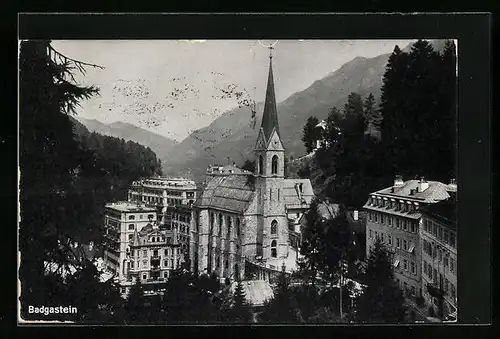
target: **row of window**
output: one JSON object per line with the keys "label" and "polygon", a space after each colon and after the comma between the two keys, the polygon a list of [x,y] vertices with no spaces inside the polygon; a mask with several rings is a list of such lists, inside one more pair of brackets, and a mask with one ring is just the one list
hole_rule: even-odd
{"label": "row of window", "polygon": [[182,233],[189,233],[189,226],[184,225],[180,225],[180,228],[179,225],[177,223],[173,222],[171,228],[169,227],[166,228],[170,230],[172,228],[173,229],[178,230]]}
{"label": "row of window", "polygon": [[456,237],[455,232],[454,232],[443,227],[429,219],[425,219],[424,222],[424,229],[427,233],[431,234],[435,237],[449,245],[453,247],[454,248],[456,248]]}
{"label": "row of window", "polygon": [[441,265],[441,261],[444,269],[449,269],[451,273],[455,273],[455,262],[454,258],[450,254],[450,253],[445,250],[438,248],[434,245],[428,242],[424,238],[423,243],[423,251],[433,259],[437,259],[437,265]]}
{"label": "row of window", "polygon": [[[163,273],[163,277],[164,279],[168,279],[169,275],[169,271],[164,271]],[[147,272],[144,272],[142,275],[142,280],[147,280],[148,276]],[[132,281],[133,280],[131,276],[129,277],[129,281]]]}
{"label": "row of window", "polygon": [[369,211],[368,216],[369,220],[376,223],[385,224],[392,227],[413,233],[418,233],[418,220],[411,220],[390,215],[384,213]]}
{"label": "row of window", "polygon": [[445,277],[443,280],[443,275],[442,273],[438,273],[437,269],[432,267],[429,263],[424,260],[423,262],[424,268],[424,274],[431,280],[437,285],[440,286],[442,285],[443,291],[447,294],[449,294],[454,300],[456,296],[456,286]]}
{"label": "row of window", "polygon": [[[147,217],[147,219],[154,219],[154,214],[148,214]],[[129,215],[128,220],[135,220],[135,215]],[[139,217],[139,219],[143,219],[144,215],[142,214],[140,214]]]}
{"label": "row of window", "polygon": [[369,198],[369,205],[384,208],[395,209],[396,211],[403,212],[413,213],[419,211],[419,205],[413,204],[415,203],[409,202],[396,201],[393,199],[386,199],[378,197],[373,197],[373,196]]}
{"label": "row of window", "polygon": [[181,215],[179,215],[175,214],[172,219],[175,220],[182,222],[189,223],[191,219],[192,218],[188,215],[179,214]]}
{"label": "row of window", "polygon": [[[417,274],[416,269],[416,265],[414,261],[409,262],[407,259],[403,259],[403,268],[405,271],[409,271],[413,274],[415,275]],[[400,261],[398,258],[394,263],[394,267],[397,268],[400,266]]]}
{"label": "row of window", "polygon": [[[414,244],[405,239],[401,239],[397,237],[395,238],[395,242],[393,241],[393,237],[390,233],[388,236],[387,234],[387,242],[390,247],[395,247],[399,249],[403,248],[402,249],[409,252],[410,253],[414,254],[414,250],[415,246]],[[369,231],[369,238],[372,239],[374,234],[376,239],[380,239],[381,243],[385,243],[385,238],[386,240],[384,233],[376,231],[374,233],[371,228]]]}
{"label": "row of window", "polygon": [[[163,260],[163,265],[162,267],[166,268],[170,268],[174,269],[178,267],[180,263],[179,258],[177,261],[177,265],[175,265],[176,263],[173,258],[169,260]],[[137,261],[137,269],[147,269],[148,267],[148,260],[144,260],[140,261]],[[135,269],[135,262],[131,260],[128,264],[129,269]]]}
{"label": "row of window", "polygon": [[[272,158],[271,170],[272,174],[277,174],[278,172],[278,156],[276,155],[275,154]],[[264,159],[262,155],[260,155],[259,158],[259,165],[258,163],[259,169],[259,174],[261,175],[265,174],[263,173],[264,169]]]}
{"label": "row of window", "polygon": [[[176,249],[175,248],[171,249],[172,248],[165,248],[163,252],[165,256],[169,256],[174,254],[176,253]],[[140,250],[133,250],[131,253],[132,257],[139,257],[140,253]],[[153,256],[157,257],[158,255],[159,257],[159,251],[158,249],[154,249],[153,252]],[[142,256],[144,257],[148,257],[148,250],[142,250]],[[127,253],[129,250],[130,249],[127,249]]]}

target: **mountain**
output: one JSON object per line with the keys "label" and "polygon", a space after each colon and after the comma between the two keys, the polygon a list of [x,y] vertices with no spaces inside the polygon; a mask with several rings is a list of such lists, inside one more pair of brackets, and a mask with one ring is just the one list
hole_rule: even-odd
{"label": "mountain", "polygon": [[91,132],[95,132],[100,134],[119,138],[136,142],[144,146],[151,148],[157,155],[162,160],[168,152],[177,144],[177,142],[168,138],[146,130],[131,124],[119,121],[108,124],[106,124],[94,119],[86,119],[79,117],[75,118],[81,123]]}
{"label": "mountain", "polygon": [[[320,120],[326,118],[331,108],[335,106],[340,107],[344,104],[350,92],[357,92],[363,96],[372,92],[377,99],[380,95],[380,89],[385,68],[389,53],[375,58],[366,58],[358,57],[345,64],[338,70],[315,82],[305,90],[294,94],[282,102],[278,104],[279,120],[281,135],[285,147],[289,156],[296,157],[305,154],[305,149],[301,140],[302,128],[309,116],[315,116]],[[202,176],[207,166],[211,164],[235,162],[240,165],[247,159],[251,159],[254,146],[262,118],[263,104],[259,102],[256,107],[256,116],[252,119],[252,114],[248,108],[238,108],[227,112],[215,120],[208,126],[196,131],[172,149],[162,161],[164,170],[173,174],[189,172],[196,179]],[[279,87],[279,80],[274,84]]]}
{"label": "mountain", "polygon": [[[301,140],[302,129],[308,117],[315,116],[320,120],[326,118],[331,108],[335,106],[341,108],[346,101],[349,93],[356,92],[364,97],[370,93],[375,96],[377,106],[379,101],[383,75],[390,53],[371,58],[356,57],[322,79],[315,82],[308,88],[292,95],[285,100],[278,104],[278,111],[281,136],[288,156],[296,158],[305,154],[305,149]],[[239,165],[243,164],[244,160],[253,158],[253,149],[261,122],[263,107],[263,103],[257,103],[255,111],[255,118],[249,109],[245,107],[231,110],[220,116],[208,126],[194,132],[161,158],[164,171],[170,174],[189,176],[200,182],[203,178],[206,167],[211,164],[225,164],[234,162]],[[443,41],[431,41],[437,50],[441,50],[444,45]],[[411,48],[411,44],[403,48],[406,52]],[[266,84],[262,84],[262,90],[265,90]],[[279,87],[279,79],[274,85]]]}

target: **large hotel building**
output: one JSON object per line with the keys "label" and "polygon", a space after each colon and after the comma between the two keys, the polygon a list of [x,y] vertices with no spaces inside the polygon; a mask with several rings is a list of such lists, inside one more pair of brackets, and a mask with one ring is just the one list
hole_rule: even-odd
{"label": "large hotel building", "polygon": [[427,305],[432,307],[439,316],[451,315],[455,320],[457,316],[457,236],[456,201],[454,196],[452,198],[429,206],[423,209],[422,222],[422,265],[423,269],[422,278],[422,284],[423,296]]}
{"label": "large hotel building", "polygon": [[450,185],[435,181],[427,181],[423,179],[403,181],[399,176],[394,180],[394,185],[372,193],[364,207],[368,215],[366,227],[366,249],[368,257],[371,248],[378,237],[392,254],[392,260],[394,267],[395,278],[407,297],[423,296],[422,281],[422,212],[423,208],[448,199],[457,191],[453,181]]}
{"label": "large hotel building", "polygon": [[115,279],[120,285],[125,295],[138,278],[145,287],[146,291],[155,291],[168,279],[170,272],[184,263],[184,258],[176,230],[169,230],[157,221],[157,213],[156,209],[137,202],[117,202],[108,204],[105,208],[105,229],[104,264],[107,271],[114,275]]}
{"label": "large hotel building", "polygon": [[158,215],[158,221],[165,226],[167,230],[176,230],[181,250],[189,259],[189,255],[191,236],[191,217],[192,205],[196,199],[196,183],[192,180],[180,178],[154,177],[156,178],[148,178],[133,182],[128,193],[128,200],[131,202],[140,202],[152,207],[155,207]]}

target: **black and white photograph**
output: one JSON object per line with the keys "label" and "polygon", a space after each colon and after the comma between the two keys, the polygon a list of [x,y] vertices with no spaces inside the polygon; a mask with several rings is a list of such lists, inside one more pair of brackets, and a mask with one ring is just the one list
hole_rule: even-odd
{"label": "black and white photograph", "polygon": [[457,121],[458,38],[451,36],[446,39],[376,39],[174,40],[170,39],[112,40],[19,40],[19,222],[18,323],[130,325],[337,324],[378,324],[457,323],[458,308]]}

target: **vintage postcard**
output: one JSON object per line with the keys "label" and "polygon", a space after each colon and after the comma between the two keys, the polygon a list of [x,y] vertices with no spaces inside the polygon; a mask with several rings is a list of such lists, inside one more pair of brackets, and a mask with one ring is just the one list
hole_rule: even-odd
{"label": "vintage postcard", "polygon": [[19,145],[20,182],[19,265],[19,323],[94,324],[134,325],[139,324],[401,324],[457,322],[457,171],[457,39],[321,40],[23,40],[19,42]]}

